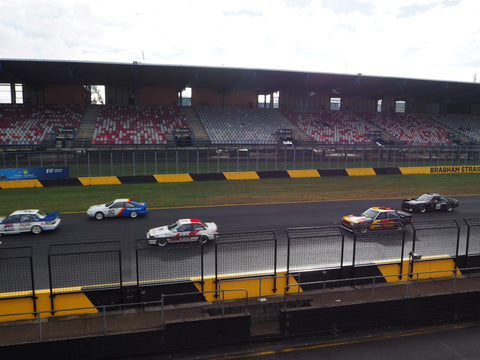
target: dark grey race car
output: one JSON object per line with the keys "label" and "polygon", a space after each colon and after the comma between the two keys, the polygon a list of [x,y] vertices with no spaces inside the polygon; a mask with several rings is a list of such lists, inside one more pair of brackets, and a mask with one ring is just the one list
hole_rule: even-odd
{"label": "dark grey race car", "polygon": [[447,197],[441,195],[437,193],[425,193],[415,198],[405,199],[402,202],[402,209],[406,211],[413,212],[418,212],[423,213],[427,211],[440,210],[451,212],[454,208],[459,206],[459,203],[457,199]]}

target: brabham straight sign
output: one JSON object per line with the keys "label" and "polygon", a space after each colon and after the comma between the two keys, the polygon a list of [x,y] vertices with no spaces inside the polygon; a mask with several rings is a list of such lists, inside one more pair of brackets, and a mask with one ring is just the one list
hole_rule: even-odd
{"label": "brabham straight sign", "polygon": [[444,166],[430,167],[430,173],[434,174],[439,173],[479,173],[480,171],[480,166],[476,165],[471,165],[473,166]]}

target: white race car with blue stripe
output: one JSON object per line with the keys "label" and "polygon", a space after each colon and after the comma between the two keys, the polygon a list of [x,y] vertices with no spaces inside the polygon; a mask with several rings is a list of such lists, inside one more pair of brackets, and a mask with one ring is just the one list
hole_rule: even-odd
{"label": "white race car with blue stripe", "polygon": [[54,230],[60,225],[61,221],[59,217],[59,212],[54,212],[46,213],[37,209],[30,209],[28,210],[18,210],[6,217],[0,217],[0,235],[15,234],[26,232],[31,232],[35,234],[39,234],[43,231]]}
{"label": "white race car with blue stripe", "polygon": [[148,211],[146,202],[142,202],[133,200],[128,198],[123,199],[116,199],[110,203],[95,205],[91,206],[87,211],[87,215],[98,220],[100,220],[106,217],[126,217],[135,218],[139,215],[145,215]]}

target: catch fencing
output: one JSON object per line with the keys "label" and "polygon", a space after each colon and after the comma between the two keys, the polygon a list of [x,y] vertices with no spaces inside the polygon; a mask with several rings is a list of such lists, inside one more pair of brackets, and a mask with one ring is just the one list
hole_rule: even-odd
{"label": "catch fencing", "polygon": [[5,248],[0,250],[0,300],[3,300],[17,298],[30,298],[35,299],[35,288],[33,266],[32,248],[27,247],[20,247],[16,248]]}
{"label": "catch fencing", "polygon": [[344,235],[339,227],[312,227],[292,228],[286,229],[288,242],[287,251],[287,274],[302,271],[308,271],[321,268],[339,268],[343,267],[345,242]]}
{"label": "catch fencing", "polygon": [[469,256],[480,255],[480,217],[470,217],[464,219],[467,226],[467,231],[466,242],[467,240],[466,249],[466,258],[468,262]]}
{"label": "catch fencing", "polygon": [[203,271],[204,247],[198,244],[178,244],[162,247],[149,245],[146,240],[137,240],[136,253],[136,261],[137,283],[138,288],[143,287],[158,285],[179,283],[193,280],[197,280],[203,284]]}
{"label": "catch fencing", "polygon": [[442,256],[448,256],[456,259],[458,256],[460,241],[460,227],[455,219],[443,219],[445,220],[427,221],[419,221],[411,224],[414,230],[411,250],[419,253],[425,256],[433,256],[437,257]]}
{"label": "catch fencing", "polygon": [[480,146],[461,146],[439,147],[413,146],[374,146],[322,145],[295,147],[255,145],[238,146],[225,145],[225,146],[144,148],[123,149],[101,148],[57,149],[49,151],[5,151],[0,153],[0,168],[7,168],[64,166],[69,168],[69,177],[89,176],[134,176],[160,174],[238,172],[243,171],[268,171],[318,169],[374,168],[433,166],[457,166],[478,164],[480,159]]}
{"label": "catch fencing", "polygon": [[121,290],[123,285],[122,276],[122,267],[120,247],[119,242],[100,242],[98,243],[66,244],[60,245],[54,245],[50,247],[48,258],[48,265],[50,284],[50,293],[52,312],[55,308],[54,301],[55,296],[74,293],[86,293],[90,291],[109,290]]}
{"label": "catch fencing", "polygon": [[[55,296],[74,293],[103,292],[104,296],[98,305],[134,302],[138,300],[152,301],[162,294],[197,291],[201,298],[206,281],[213,281],[218,292],[220,282],[265,277],[275,279],[279,276],[295,276],[300,273],[320,274],[332,269],[341,269],[343,274],[353,277],[363,273],[359,268],[379,264],[397,264],[402,274],[405,259],[411,260],[414,253],[421,256],[414,259],[416,262],[434,258],[450,258],[459,264],[472,266],[480,259],[480,218],[466,218],[462,227],[455,219],[445,219],[439,222],[428,222],[420,221],[402,230],[373,230],[364,234],[348,233],[337,226],[290,228],[285,230],[286,240],[279,243],[276,231],[258,231],[220,234],[218,240],[202,245],[196,243],[175,244],[164,246],[149,245],[146,239],[138,239],[134,255],[122,253],[119,242],[103,242],[54,245],[48,249],[48,276],[42,275],[43,266],[33,267],[32,248],[2,248],[0,252],[0,306],[4,300],[31,297],[33,304],[32,309],[36,309],[36,278],[49,279],[51,311],[55,311]],[[122,274],[134,274],[137,283],[124,283]],[[151,291],[158,293],[156,298],[142,297]],[[46,262],[45,259],[37,258],[36,263]],[[278,291],[275,282],[271,290]],[[132,287],[134,295],[129,292]]]}
{"label": "catch fencing", "polygon": [[232,233],[222,234],[215,243],[215,278],[238,278],[255,275],[270,275],[275,276],[277,272],[277,239],[274,231],[257,231],[259,232]]}

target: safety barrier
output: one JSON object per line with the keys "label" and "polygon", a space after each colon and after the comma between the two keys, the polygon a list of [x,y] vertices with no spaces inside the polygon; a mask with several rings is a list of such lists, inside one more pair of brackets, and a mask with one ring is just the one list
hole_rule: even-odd
{"label": "safety barrier", "polygon": [[[279,251],[275,232],[269,231],[238,233],[224,233],[213,245],[178,244],[162,247],[149,245],[145,239],[138,240],[135,251],[136,282],[125,282],[122,277],[122,253],[118,242],[100,242],[85,244],[58,244],[50,247],[48,255],[48,276],[35,273],[31,248],[4,248],[0,254],[0,267],[4,269],[0,283],[0,314],[44,311],[51,316],[58,316],[61,310],[69,308],[74,304],[79,308],[98,307],[108,304],[127,304],[142,301],[155,301],[160,299],[161,294],[192,293],[190,301],[218,301],[214,292],[230,280],[234,280],[229,288],[246,288],[252,296],[268,296],[282,294],[285,284],[304,283],[304,290],[310,290],[309,282],[350,278],[360,276],[377,276],[380,282],[399,282],[409,280],[392,274],[412,272],[414,268],[423,273],[433,271],[443,276],[452,276],[448,270],[457,267],[480,266],[478,227],[479,222],[475,217],[464,220],[467,226],[465,236],[460,237],[462,227],[453,219],[444,219],[441,224],[418,222],[411,228],[373,231],[369,234],[345,234],[337,227],[311,227],[286,229],[288,241],[287,248]],[[49,289],[37,290],[35,285],[35,278],[49,278]],[[372,246],[379,243],[385,248],[375,256]],[[259,279],[270,278],[261,285],[258,292]],[[207,292],[213,297],[205,299],[202,294]],[[466,248],[460,248],[460,243],[465,240]]]}

